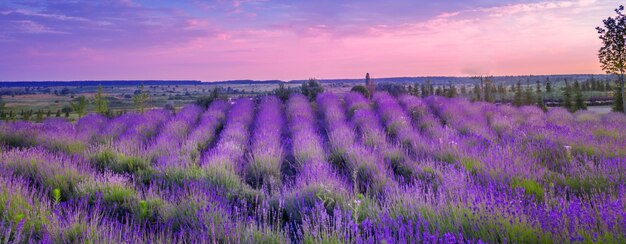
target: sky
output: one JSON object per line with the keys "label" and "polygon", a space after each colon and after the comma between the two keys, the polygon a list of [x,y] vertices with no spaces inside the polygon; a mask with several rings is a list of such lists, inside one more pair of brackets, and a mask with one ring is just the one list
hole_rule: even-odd
{"label": "sky", "polygon": [[352,78],[364,77],[367,71],[374,77],[504,75],[574,74],[602,73],[597,56],[601,44],[595,29],[605,18],[615,14],[613,10],[622,2],[614,0],[566,0],[562,1],[522,0],[435,0],[429,1],[407,0],[315,0],[307,1],[285,0],[73,0],[1,0],[0,5],[0,80],[90,80],[187,79],[208,81],[243,79],[268,80]]}

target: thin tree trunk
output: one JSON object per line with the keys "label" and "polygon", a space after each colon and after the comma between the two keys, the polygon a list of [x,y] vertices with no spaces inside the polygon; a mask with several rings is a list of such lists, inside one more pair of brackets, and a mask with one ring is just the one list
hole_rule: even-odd
{"label": "thin tree trunk", "polygon": [[626,92],[624,78],[624,73],[622,72],[620,76],[620,87],[622,94],[622,101],[624,113],[626,113]]}

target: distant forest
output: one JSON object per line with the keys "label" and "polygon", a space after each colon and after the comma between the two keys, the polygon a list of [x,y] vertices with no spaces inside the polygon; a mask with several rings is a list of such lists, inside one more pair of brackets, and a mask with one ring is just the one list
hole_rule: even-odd
{"label": "distant forest", "polygon": [[[160,85],[212,85],[259,84],[278,84],[283,82],[300,84],[308,80],[292,80],[288,81],[274,80],[238,80],[216,81],[182,80],[84,80],[82,81],[4,81],[0,82],[0,87],[44,87],[67,86],[138,86],[142,84],[147,86]],[[438,76],[430,77],[403,77],[371,78],[377,83],[424,83],[428,81],[434,85],[461,84],[469,84],[480,83],[479,77],[460,77]],[[549,79],[556,82],[564,80],[580,81],[589,79],[593,77],[597,79],[617,79],[615,75],[581,74],[571,74],[569,75],[549,75],[527,76],[491,76],[490,78],[494,83],[509,84],[514,84],[521,80],[530,80],[532,81]],[[355,79],[317,79],[321,83],[362,83],[364,78],[357,78]]]}

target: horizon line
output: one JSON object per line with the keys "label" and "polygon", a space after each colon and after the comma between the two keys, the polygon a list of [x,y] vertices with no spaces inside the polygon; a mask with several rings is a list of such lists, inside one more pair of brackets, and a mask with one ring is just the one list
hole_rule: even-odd
{"label": "horizon line", "polygon": [[[148,81],[173,81],[186,82],[193,81],[191,82],[212,83],[238,81],[264,82],[271,81],[278,81],[286,83],[293,81],[305,81],[311,79],[315,79],[319,81],[328,80],[351,80],[366,79],[364,78],[322,78],[310,77],[312,78],[294,79],[287,80],[277,79],[251,79],[247,78],[239,79],[217,80],[210,80],[212,81],[197,79],[88,79],[66,80],[0,80],[0,82],[7,83],[13,82],[17,83],[22,82],[97,82],[101,81],[110,82],[125,82]],[[379,77],[371,77],[371,73],[370,75],[371,79],[387,79],[410,78],[467,78],[490,77],[523,77],[546,76],[567,76],[586,75],[611,76],[616,74],[600,73],[602,74],[594,73],[564,73],[560,74],[539,74],[517,75],[476,75],[468,76],[440,75],[416,76],[401,76]]]}

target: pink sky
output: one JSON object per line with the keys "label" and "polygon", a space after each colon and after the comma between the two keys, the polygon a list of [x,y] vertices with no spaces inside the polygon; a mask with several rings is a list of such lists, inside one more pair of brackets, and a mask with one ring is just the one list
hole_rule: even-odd
{"label": "pink sky", "polygon": [[[211,82],[211,80],[256,79],[361,78],[367,71],[375,77],[394,77],[395,76],[539,75],[539,74],[601,73],[596,53],[601,44],[594,28],[602,23],[601,20],[614,14],[618,1],[508,1],[507,3],[484,3],[485,1],[474,1],[448,8],[435,6],[422,13],[418,9],[420,6],[399,6],[400,8],[416,7],[415,12],[394,14],[394,9],[376,10],[374,5],[347,4],[339,6],[322,4],[319,6],[267,2],[271,1],[210,1],[186,5],[165,6],[120,0],[108,15],[106,10],[93,15],[83,6],[58,6],[46,3],[24,6],[16,3],[0,5],[0,51],[6,54],[0,57],[0,80],[85,80],[85,79],[197,79]],[[228,12],[220,8],[221,15],[215,15],[217,7],[228,6]],[[119,21],[118,14],[127,19]],[[331,8],[339,8],[341,11],[334,12]]]}

